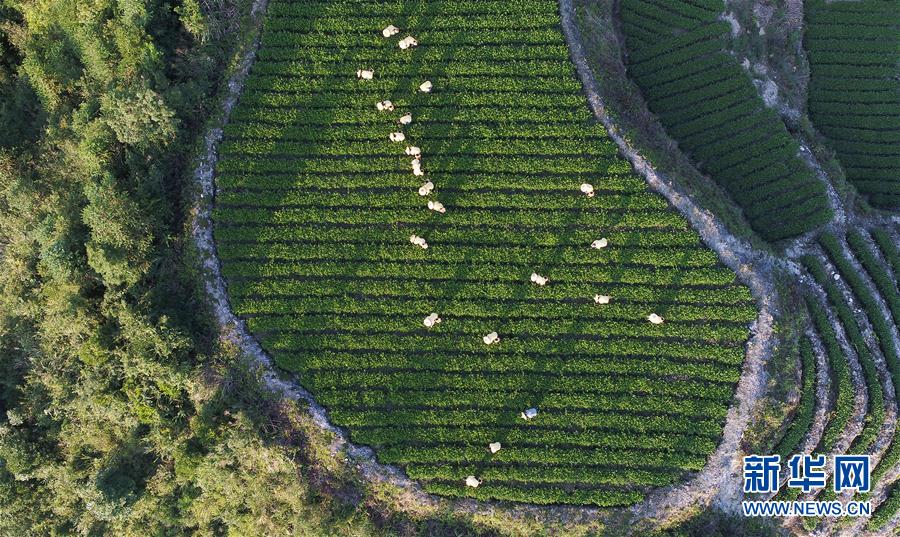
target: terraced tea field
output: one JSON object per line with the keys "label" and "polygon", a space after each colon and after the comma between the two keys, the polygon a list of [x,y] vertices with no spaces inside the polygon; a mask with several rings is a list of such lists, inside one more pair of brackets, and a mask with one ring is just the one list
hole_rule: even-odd
{"label": "terraced tea field", "polygon": [[[892,260],[898,255],[896,243],[885,229],[851,229],[844,238],[832,233],[822,234],[818,247],[801,259],[816,285],[823,291],[824,304],[813,298],[809,300],[815,329],[824,346],[830,367],[826,374],[831,378],[833,400],[822,439],[814,451],[822,453],[832,452],[840,438],[851,440],[845,449],[837,450],[855,454],[868,454],[874,457],[875,465],[871,478],[877,488],[884,488],[887,497],[897,481],[896,466],[900,458],[900,447],[887,419],[888,412],[895,404],[887,399],[888,387],[900,385],[900,349],[896,343],[897,321],[900,317],[900,296],[896,275],[891,274]],[[853,413],[855,393],[864,393],[867,400],[862,428],[848,437],[848,424]],[[886,522],[897,508],[895,502],[885,500],[875,521]],[[854,385],[849,372],[851,361],[858,362],[862,377],[859,385]],[[843,333],[848,345],[842,347],[835,329]],[[886,428],[892,433],[879,445],[878,439]],[[822,497],[828,500],[834,499],[834,492],[826,488]],[[826,309],[831,310],[836,324],[831,325],[826,316]],[[884,363],[880,372],[878,362]]]}
{"label": "terraced tea field", "polygon": [[826,137],[835,150],[849,180],[874,206],[882,208],[900,208],[900,1],[869,0],[854,2],[826,2],[822,0],[805,1],[807,28],[804,41],[810,61],[809,114],[815,125]]}
{"label": "terraced tea field", "polygon": [[620,13],[627,51],[628,73],[638,85],[651,111],[657,115],[668,133],[701,170],[722,187],[742,210],[751,227],[766,240],[777,240],[792,237],[814,229],[830,220],[832,213],[822,184],[798,156],[800,148],[775,111],[767,108],[750,79],[736,59],[725,50],[730,25],[718,20],[725,8],[721,0],[622,0]]}
{"label": "terraced tea field", "polygon": [[[215,235],[232,305],[280,366],[294,372],[354,442],[373,446],[381,462],[396,464],[434,493],[541,503],[624,505],[639,502],[650,488],[672,483],[701,468],[717,444],[739,375],[755,307],[748,292],[662,197],[648,190],[590,114],[567,54],[556,3],[545,1],[271,1],[258,58],[227,130],[217,171]],[[403,50],[397,45],[410,34],[419,44]],[[393,23],[401,31],[385,38],[381,30]],[[520,414],[531,407],[539,412],[527,421]]]}

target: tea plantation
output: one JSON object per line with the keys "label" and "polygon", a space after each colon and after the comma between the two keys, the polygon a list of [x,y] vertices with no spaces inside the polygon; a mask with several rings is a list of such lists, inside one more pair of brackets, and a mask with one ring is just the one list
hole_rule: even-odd
{"label": "tea plantation", "polygon": [[800,148],[775,111],[766,106],[736,58],[725,50],[730,29],[727,23],[718,21],[725,5],[719,0],[622,0],[621,18],[627,51],[628,72],[641,89],[651,111],[658,115],[667,132],[692,159],[699,169],[721,186],[741,209],[751,227],[765,239],[776,240],[792,237],[816,228],[832,218],[824,186],[798,156]]}
{"label": "tea plantation", "polygon": [[[568,56],[556,3],[542,0],[414,1],[349,0],[296,2],[273,0],[268,7],[258,58],[226,132],[217,173],[215,236],[232,306],[282,368],[292,371],[355,443],[373,446],[381,462],[399,465],[428,490],[442,495],[616,507],[639,502],[650,488],[671,484],[702,468],[717,444],[740,372],[749,325],[757,313],[748,291],[700,240],[687,222],[635,174],[589,111]],[[790,162],[769,177],[809,198],[795,214],[819,214],[818,190],[806,188],[806,176]],[[784,217],[787,227],[759,219],[777,237],[806,228]],[[419,45],[402,50],[397,44],[412,35]],[[401,33],[385,38],[381,30],[395,24]],[[778,138],[778,156],[793,151]],[[528,407],[539,411],[531,420],[520,416]],[[795,203],[796,194],[781,193],[784,203]],[[391,133],[403,133],[403,142],[391,142]],[[533,275],[547,278],[546,286],[535,284]],[[441,319],[427,328],[425,318]]]}
{"label": "tea plantation", "polygon": [[828,139],[852,184],[875,206],[881,208],[900,208],[900,29],[900,1],[829,2],[814,0],[805,3],[807,27],[805,41],[810,63],[809,112],[814,124]]}

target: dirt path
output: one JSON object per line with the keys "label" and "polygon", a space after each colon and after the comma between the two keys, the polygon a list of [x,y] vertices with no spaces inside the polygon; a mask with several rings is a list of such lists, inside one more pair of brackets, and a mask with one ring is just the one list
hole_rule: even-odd
{"label": "dirt path", "polygon": [[[205,149],[195,172],[195,180],[200,192],[195,198],[191,230],[197,248],[205,278],[205,288],[222,333],[222,337],[242,349],[260,371],[263,383],[271,391],[284,397],[304,402],[308,407],[310,415],[318,426],[334,435],[335,441],[331,447],[333,455],[344,451],[365,477],[418,491],[418,486],[394,467],[378,464],[371,449],[354,445],[348,442],[345,433],[331,424],[327,418],[324,408],[317,404],[311,395],[300,387],[295,379],[282,377],[270,358],[251,334],[244,323],[232,313],[227,296],[227,286],[220,269],[213,234],[213,224],[211,216],[215,192],[214,175],[215,166],[218,158],[217,149],[223,135],[223,128],[237,102],[258,50],[261,21],[267,5],[267,0],[255,0],[251,11],[257,28],[254,42],[244,53],[238,66],[228,82],[227,92],[223,100],[220,115],[209,129],[205,138]],[[418,499],[424,504],[432,501],[428,495],[421,493]]]}
{"label": "dirt path", "polygon": [[[874,298],[877,304],[878,310],[877,314],[881,315],[886,319],[891,319],[892,316],[884,298],[878,290],[871,278],[856,258],[852,253],[844,235],[837,235],[842,248],[847,253],[846,257],[856,273],[860,275],[863,282],[868,291]],[[877,343],[874,331],[866,321],[866,330],[867,342],[871,346],[875,348],[877,353],[881,354],[880,348]],[[900,334],[896,325],[890,330],[890,335],[896,347],[900,349]],[[866,238],[866,242],[875,253],[876,258],[880,258],[879,251],[872,241]],[[863,232],[864,239],[867,234]]]}
{"label": "dirt path", "polygon": [[[889,390],[891,410],[890,417],[892,424],[892,436],[887,438],[879,437],[875,454],[879,459],[884,455],[884,451],[896,430],[898,409],[896,387],[889,382],[886,388],[886,400]],[[873,505],[880,504],[886,497],[889,485],[900,476],[900,462],[885,474],[876,486],[872,494]],[[887,307],[882,296],[875,291],[874,284],[866,274],[855,258],[850,258],[855,270],[865,276],[863,279],[870,291],[876,296],[882,315],[889,315]],[[875,349],[880,373],[884,368],[884,374],[887,375],[885,357],[881,352],[871,328],[867,322],[866,329],[867,346]],[[862,534],[867,520],[861,518],[848,527],[840,529],[839,534],[849,537]],[[877,532],[870,534],[878,536],[896,535],[900,526],[900,513],[898,513],[889,524]],[[871,239],[867,233],[863,233],[866,242],[881,262],[887,268],[886,262],[882,257],[880,251]],[[897,344],[897,330],[892,330],[892,336]],[[887,274],[891,274],[889,268]]]}
{"label": "dirt path", "polygon": [[[861,311],[857,303],[852,302],[851,291],[848,285],[842,279],[839,283],[846,300],[850,303],[856,317],[857,323],[861,330],[867,346],[873,356],[883,387],[885,403],[887,410],[885,426],[894,429],[897,410],[896,389],[891,380],[891,376],[887,366],[887,359],[880,346],[873,327],[866,312]],[[868,274],[852,253],[844,236],[840,236],[840,242],[843,250],[847,253],[846,257],[856,273],[860,275],[862,280],[870,293],[874,296],[879,308],[878,314],[887,319],[891,318],[890,310]],[[895,348],[900,348],[900,336],[895,326],[889,333]],[[871,247],[878,257],[876,245],[870,243],[868,247]],[[862,235],[867,238],[867,233]]]}
{"label": "dirt path", "polygon": [[[761,314],[755,325],[737,395],[737,403],[729,412],[723,441],[702,472],[690,482],[658,491],[632,511],[638,516],[661,520],[672,520],[695,505],[712,503],[726,511],[736,512],[741,497],[740,482],[737,473],[741,457],[740,438],[749,421],[752,409],[761,397],[765,382],[764,364],[771,355],[771,314],[773,310],[771,275],[776,268],[785,269],[802,279],[804,274],[792,260],[808,253],[818,253],[815,245],[816,231],[793,240],[784,261],[755,250],[733,237],[715,217],[701,210],[682,192],[640,156],[622,137],[607,113],[597,82],[587,63],[571,0],[560,0],[563,25],[570,51],[594,114],[603,123],[622,152],[655,190],[664,195],[696,228],[706,244],[718,253],[723,262],[736,271],[760,303]],[[861,369],[834,314],[829,310],[829,320],[836,329],[849,360],[853,383],[857,392],[851,424],[842,434],[835,448],[836,453],[845,451],[862,427],[867,402]],[[835,214],[829,228],[842,237],[853,217],[849,217],[840,198],[824,170],[804,140],[800,140],[802,158],[826,186],[829,202]],[[880,456],[893,434],[897,415],[894,389],[889,380],[883,384],[888,409],[885,423],[875,444],[875,453]],[[826,400],[827,384],[820,382],[816,386],[820,401],[813,427],[804,443],[807,451],[816,445],[825,427],[826,415],[821,401]],[[877,365],[883,379],[887,380],[883,358]],[[823,364],[822,352],[817,352],[820,368]]]}
{"label": "dirt path", "polygon": [[[868,316],[873,312],[864,312],[861,308],[858,300],[854,298],[852,291],[847,283],[843,279],[836,281],[845,300],[851,308],[858,326],[863,334],[867,347],[872,355],[882,383],[886,409],[885,427],[894,430],[897,411],[896,388],[893,384],[887,366],[886,357],[882,351],[872,325]],[[869,292],[875,299],[879,310],[876,314],[890,320],[891,315],[886,303],[868,274],[851,253],[848,243],[843,235],[838,235],[842,251],[847,252],[845,257],[852,267],[854,272],[860,275],[863,283]],[[896,348],[900,348],[900,337],[896,328],[890,329],[890,336]],[[882,442],[875,442],[876,449],[874,454],[880,457],[882,449],[886,447]],[[836,267],[829,262],[825,264],[829,274],[836,273]],[[869,245],[874,248],[874,244]]]}
{"label": "dirt path", "polygon": [[[900,533],[900,511],[894,515],[894,517],[884,527],[877,531],[873,532],[865,532],[864,530],[869,518],[862,518],[855,520],[849,526],[839,529],[836,534],[842,537],[856,537],[860,535],[868,535],[874,537],[886,537],[890,536],[895,537]],[[896,480],[900,479],[900,464],[896,464],[891,470],[884,474],[879,482],[875,485],[870,498],[874,508],[886,499],[889,488]]]}
{"label": "dirt path", "polygon": [[[895,433],[897,414],[895,392],[883,358],[867,319],[860,315],[850,290],[843,280],[835,280],[844,300],[854,310],[857,323],[866,339],[867,346],[874,357],[883,389],[886,410],[884,423],[873,446],[868,452],[873,455],[876,461],[883,455]],[[866,401],[860,395],[865,393],[864,380],[858,358],[853,351],[842,325],[831,309],[826,307],[827,316],[850,366],[853,383],[857,390],[857,397],[851,422],[842,432],[832,453],[844,453],[861,430],[866,411]],[[829,276],[836,274],[836,269],[822,250],[813,244],[804,249],[803,254],[810,254],[820,260]],[[824,290],[808,276],[804,274],[799,278],[799,282],[808,292],[817,296],[823,303],[827,304]],[[834,519],[827,519],[816,529],[815,535],[830,535],[841,534],[845,529],[836,527],[839,521]],[[784,520],[784,526],[793,529],[799,529],[799,521],[797,517]],[[855,521],[856,530],[862,531],[863,521]],[[880,503],[881,498],[873,494],[873,505]],[[816,496],[812,494],[803,497],[810,500]],[[844,502],[850,497],[843,497]],[[858,271],[863,270],[857,266]]]}
{"label": "dirt path", "polygon": [[[820,443],[827,423],[830,411],[834,403],[831,399],[831,379],[827,372],[829,367],[823,344],[814,330],[810,329],[804,334],[811,340],[815,361],[816,373],[815,404],[814,417],[809,431],[803,441],[796,449],[796,453],[809,454]],[[781,483],[785,483],[789,476],[789,468],[784,466],[781,473]],[[772,500],[780,491],[768,495],[765,499]]]}
{"label": "dirt path", "polygon": [[[873,356],[882,386],[886,410],[885,421],[881,433],[886,429],[893,431],[894,426],[893,419],[894,402],[892,386],[886,368],[882,368],[883,360],[879,360],[881,354],[873,335],[868,321],[864,315],[857,313],[858,309],[853,297],[852,292],[843,280],[835,280],[835,284],[839,290],[843,299],[855,314],[854,319],[866,340],[868,350]],[[858,393],[867,391],[861,365],[858,356],[850,342],[843,325],[832,310],[826,306],[826,310],[831,324],[835,331],[844,354],[848,359],[850,365],[852,377]],[[819,249],[812,252],[822,261],[827,274],[831,276],[837,274],[837,269]],[[849,432],[845,430],[837,446],[844,446],[834,452],[844,452],[849,446],[849,442],[844,445]],[[823,290],[817,285],[812,285],[817,295],[827,304],[827,298]],[[865,411],[865,404],[861,410]]]}
{"label": "dirt path", "polygon": [[[831,181],[821,164],[813,153],[808,143],[802,138],[798,140],[800,147],[800,157],[813,172],[817,179],[824,184],[830,207],[834,213],[830,225],[833,230],[839,234],[843,234],[846,230],[848,217],[842,201]],[[821,230],[821,228],[805,234],[795,240],[793,248],[788,251],[789,258],[792,250],[802,252],[803,248],[811,243],[813,239]]]}
{"label": "dirt path", "polygon": [[[711,213],[702,211],[685,195],[666,182],[635,152],[626,146],[604,114],[596,93],[589,93],[590,104],[639,171],[647,177],[653,187],[665,195],[694,224],[707,244],[714,247],[720,257],[748,283],[762,306],[761,314],[753,326],[744,369],[738,388],[739,403],[730,408],[723,441],[704,472],[689,483],[657,492],[654,497],[634,510],[636,515],[657,517],[661,514],[685,509],[703,496],[708,503],[720,490],[727,489],[728,503],[737,497],[740,440],[753,408],[761,395],[765,384],[763,365],[772,353],[773,322],[772,315],[774,291],[770,280],[759,275],[770,275],[774,260],[767,255],[754,251],[729,234]],[[213,239],[211,213],[214,196],[214,171],[217,159],[217,147],[222,138],[222,129],[237,101],[256,54],[258,35],[256,41],[245,54],[228,84],[228,91],[222,103],[221,116],[210,129],[205,140],[205,152],[196,170],[195,178],[200,190],[194,210],[192,231],[206,276],[205,286],[224,337],[244,350],[260,369],[264,384],[274,392],[306,403],[316,424],[334,435],[333,454],[345,453],[366,479],[395,485],[409,491],[414,502],[424,505],[447,505],[448,501],[428,495],[396,468],[377,463],[372,450],[349,443],[346,434],[329,422],[324,409],[292,379],[282,378],[270,358],[250,334],[244,323],[232,313],[228,301],[226,283],[222,276]],[[520,505],[515,508],[517,516],[564,522],[597,520],[605,511],[591,508],[567,506],[544,507]],[[562,3],[564,23],[579,73],[583,79],[591,76],[578,45],[570,38],[574,27],[566,11],[571,5],[566,0]],[[489,502],[459,500],[452,502],[454,510],[489,515],[500,509]],[[258,19],[265,10],[266,0],[256,0],[252,11]],[[723,482],[733,482],[731,486],[723,486]]]}
{"label": "dirt path", "polygon": [[[765,364],[773,354],[774,338],[775,289],[772,280],[773,271],[786,269],[795,274],[801,274],[795,263],[777,259],[736,238],[710,213],[699,208],[688,195],[659,173],[624,140],[606,113],[595,79],[589,67],[576,24],[571,0],[560,0],[562,24],[571,55],[595,116],[603,123],[623,154],[656,191],[660,193],[689,220],[705,242],[750,288],[760,307],[760,313],[753,326],[735,402],[729,410],[722,441],[705,468],[690,481],[654,492],[647,500],[631,509],[634,516],[658,521],[672,519],[700,505],[714,504],[726,511],[737,511],[741,497],[740,463],[742,455],[741,438],[766,387]],[[224,338],[243,349],[260,370],[264,384],[271,390],[285,397],[304,402],[316,424],[333,435],[332,453],[346,455],[346,463],[353,466],[368,480],[397,486],[408,492],[410,501],[418,506],[441,506],[457,512],[488,516],[506,511],[512,516],[551,522],[595,521],[608,512],[599,509],[571,506],[540,506],[518,505],[513,509],[475,500],[446,500],[427,494],[397,468],[377,463],[372,449],[351,444],[345,432],[330,424],[324,409],[292,378],[283,376],[240,319],[231,312],[214,242],[211,215],[214,196],[214,170],[223,127],[237,101],[256,54],[259,39],[258,30],[255,41],[242,56],[240,64],[229,81],[220,116],[208,130],[203,155],[194,174],[198,188],[191,229],[206,278],[205,286]],[[820,402],[815,422],[803,446],[815,446],[825,427],[824,408]],[[255,0],[252,10],[258,29],[268,0]],[[828,390],[827,379],[817,379],[817,391],[821,395]],[[806,250],[810,239],[796,242],[798,255]],[[834,224],[844,225],[844,215],[841,211]],[[886,478],[899,472],[896,467]]]}
{"label": "dirt path", "polygon": [[[900,532],[900,514],[898,514],[879,531],[870,533],[874,537],[896,537]],[[842,534],[846,537],[854,537],[860,533],[854,533],[855,528],[850,528],[848,532]]]}
{"label": "dirt path", "polygon": [[816,333],[810,330],[806,334],[812,343],[813,350],[815,354],[817,379],[816,384],[816,401],[814,417],[810,430],[805,440],[798,448],[798,453],[811,453],[821,440],[827,421],[829,409],[833,403],[831,399],[831,379],[827,373],[828,367],[827,358],[821,341]]}
{"label": "dirt path", "polygon": [[735,237],[710,213],[701,209],[684,193],[654,169],[621,135],[607,113],[597,82],[587,61],[571,0],[560,0],[562,25],[571,56],[594,114],[604,125],[622,153],[655,191],[661,194],[688,219],[707,245],[715,251],[723,262],[735,271],[743,282],[749,286],[760,308],[760,314],[752,326],[743,369],[736,393],[736,402],[729,410],[721,443],[702,471],[688,482],[658,490],[631,510],[636,517],[659,521],[672,520],[699,505],[714,503],[726,512],[738,512],[742,481],[739,475],[742,455],[741,439],[759,399],[764,395],[766,382],[765,365],[772,355],[774,348],[773,319],[775,296],[772,274],[776,262],[770,255],[755,250]]}
{"label": "dirt path", "polygon": [[417,513],[430,509],[440,509],[490,520],[499,516],[519,519],[531,524],[537,521],[549,528],[575,524],[592,524],[609,514],[609,510],[580,506],[541,506],[521,504],[510,505],[467,499],[444,499],[425,493],[417,483],[407,478],[398,468],[378,463],[372,449],[351,444],[346,433],[329,422],[325,411],[306,390],[302,389],[296,379],[281,372],[251,334],[244,323],[232,313],[228,299],[226,282],[222,275],[213,235],[212,211],[215,193],[214,172],[218,157],[217,148],[223,136],[223,128],[238,100],[259,46],[259,34],[267,0],[255,0],[252,8],[257,34],[252,44],[242,55],[240,62],[229,80],[218,117],[210,122],[204,141],[204,148],[195,170],[196,191],[191,216],[191,234],[195,242],[205,289],[221,332],[221,337],[242,350],[259,372],[262,382],[270,391],[283,397],[303,402],[315,424],[321,429],[332,434],[334,439],[330,447],[332,456],[342,456],[347,466],[355,469],[368,482],[390,484],[404,492],[398,508]]}
{"label": "dirt path", "polygon": [[[863,427],[868,405],[868,392],[859,359],[849,342],[842,326],[832,310],[826,307],[825,311],[829,322],[834,330],[839,344],[844,355],[847,359],[851,381],[855,394],[853,410],[848,424],[841,432],[831,452],[833,454],[841,454],[847,451],[852,442],[861,431]],[[825,293],[818,285],[809,284],[809,292],[815,294],[820,301],[827,303]],[[815,497],[820,491],[816,490],[812,493],[804,496],[808,499]]]}

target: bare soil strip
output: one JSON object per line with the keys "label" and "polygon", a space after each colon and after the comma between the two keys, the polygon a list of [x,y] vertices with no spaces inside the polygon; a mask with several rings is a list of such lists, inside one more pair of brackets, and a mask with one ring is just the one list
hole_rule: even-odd
{"label": "bare soil strip", "polygon": [[[662,523],[677,519],[701,505],[713,504],[728,512],[737,512],[742,498],[740,472],[742,455],[741,438],[766,387],[765,365],[773,354],[775,339],[773,323],[776,299],[772,274],[778,268],[800,273],[792,261],[781,261],[734,237],[714,215],[699,208],[686,193],[647,162],[622,136],[608,115],[595,78],[588,64],[575,18],[572,0],[560,0],[562,25],[571,55],[593,113],[602,122],[622,153],[655,191],[661,194],[690,221],[702,238],[751,290],[760,307],[760,313],[754,324],[734,405],[729,410],[722,441],[705,468],[690,481],[658,490],[631,510],[635,517]],[[348,456],[347,463],[355,465],[364,477],[374,482],[387,483],[407,490],[418,505],[451,505],[458,511],[487,515],[498,511],[492,503],[473,500],[441,500],[425,493],[398,469],[377,463],[371,449],[350,444],[345,433],[331,425],[323,408],[291,378],[284,378],[241,321],[231,312],[213,241],[211,215],[217,147],[222,137],[222,129],[241,92],[258,47],[258,34],[255,43],[245,52],[228,85],[220,116],[211,127],[205,139],[205,150],[194,175],[198,186],[192,229],[202,267],[207,276],[205,284],[224,338],[243,349],[258,367],[264,384],[274,392],[305,403],[318,426],[334,435],[333,454]],[[550,507],[518,506],[515,515],[565,522],[597,520],[605,511],[592,508],[561,506]],[[825,426],[829,381],[820,376],[816,382],[818,399],[815,422],[802,446],[806,451],[817,445]],[[896,394],[893,386],[885,385],[886,397],[891,407],[886,425],[877,442],[877,450],[880,454],[896,425]],[[857,398],[853,424],[842,436],[838,447],[845,450],[861,426],[860,408],[865,409],[865,395]],[[882,501],[888,484],[900,474],[900,464],[886,474],[873,495],[873,504]],[[838,530],[841,534],[858,535],[865,523],[865,518]],[[840,203],[836,203],[837,218],[832,226],[843,232],[846,222]],[[798,241],[790,258],[810,250],[809,237]],[[875,535],[892,535],[900,525],[900,518],[896,518]],[[255,0],[252,12],[259,22],[266,7],[266,0]],[[858,386],[862,379],[858,362],[851,359],[854,382]],[[818,369],[825,371],[821,345],[816,343]],[[885,364],[879,351],[879,372],[884,374]],[[837,327],[843,346],[847,346],[843,331]],[[866,336],[871,339],[871,331],[867,325]],[[879,305],[886,310],[879,295]]]}
{"label": "bare soil strip", "polygon": [[723,263],[732,268],[750,289],[760,308],[760,314],[752,327],[742,374],[737,388],[735,404],[729,409],[722,441],[702,471],[690,481],[656,491],[631,510],[637,518],[654,520],[663,524],[680,516],[699,505],[714,504],[725,511],[735,513],[740,507],[742,481],[740,475],[743,453],[741,439],[756,406],[765,391],[766,381],[765,365],[773,354],[775,337],[773,323],[775,296],[772,274],[776,262],[770,255],[755,250],[732,235],[714,215],[701,209],[639,154],[623,137],[609,116],[600,93],[599,85],[590,68],[575,19],[575,11],[571,0],[560,0],[562,25],[571,56],[594,114],[604,125],[622,153],[655,191],[661,194],[688,219],[707,245],[716,252]]}

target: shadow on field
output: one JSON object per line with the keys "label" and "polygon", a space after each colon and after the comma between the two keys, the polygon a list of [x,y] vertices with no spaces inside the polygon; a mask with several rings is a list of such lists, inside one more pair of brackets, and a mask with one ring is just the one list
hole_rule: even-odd
{"label": "shadow on field", "polygon": [[[257,174],[261,184],[274,175],[299,178],[302,174],[321,175],[325,184],[330,179],[333,189],[343,188],[349,173],[371,176],[372,187],[383,187],[399,174],[409,180],[408,198],[424,212],[426,198],[419,197],[415,189],[435,171],[447,178],[435,182],[435,193],[451,212],[469,196],[485,196],[478,192],[466,192],[463,188],[472,173],[473,161],[482,178],[491,176],[491,155],[467,158],[480,148],[474,123],[457,121],[464,107],[445,108],[447,128],[440,138],[428,139],[427,130],[415,123],[413,128],[424,134],[421,140],[411,135],[408,144],[422,146],[425,178],[412,177],[409,157],[403,153],[404,144],[387,143],[387,135],[396,129],[397,112],[427,117],[430,104],[449,84],[448,68],[462,45],[450,43],[436,55],[398,52],[395,40],[384,41],[384,62],[372,61],[373,48],[342,46],[339,39],[329,45],[327,33],[317,26],[318,21],[340,19],[347,11],[344,2],[317,2],[308,4],[307,25],[290,30],[298,34],[306,32],[309,42],[290,46],[296,49],[288,65],[295,65],[300,75],[284,75],[284,79],[302,80],[303,91],[283,92],[294,96],[289,107],[271,109],[272,117],[259,123],[269,127],[263,153],[257,158],[261,166],[273,162],[289,163],[277,174],[248,171]],[[499,346],[481,347],[475,336],[467,334],[479,348],[475,351],[457,352],[486,370],[508,358],[532,364],[532,368],[508,374],[516,381],[516,389],[504,388],[483,392],[494,396],[491,400],[477,403],[479,407],[496,409],[496,421],[488,424],[495,440],[507,445],[511,431],[541,426],[543,417],[552,412],[542,408],[548,394],[547,378],[563,371],[550,371],[555,362],[563,362],[588,344],[602,350],[604,345],[618,343],[590,330],[588,323],[603,316],[603,309],[593,304],[592,295],[568,298],[576,300],[565,310],[575,318],[544,322],[559,324],[558,335],[523,340],[529,344],[521,350],[506,351],[515,329],[504,321],[510,309],[505,299],[489,296],[486,291],[482,299],[498,309],[493,313],[499,320],[493,323],[483,320],[477,328],[482,335],[497,330],[502,340]],[[580,242],[579,233],[589,228],[599,236],[625,229],[621,236],[639,243],[641,231],[627,228],[628,210],[603,210],[603,181],[611,180],[591,172],[567,173],[563,184],[572,186],[571,211],[562,208],[564,216],[554,237],[557,248],[534,247],[528,250],[525,261],[519,265],[521,273],[508,300],[520,304],[545,297],[541,289],[528,281],[532,271],[547,276],[554,285],[556,267],[563,268],[572,260],[572,247],[576,246],[578,259],[610,259],[623,244],[611,244],[607,250],[595,251]],[[428,394],[411,413],[421,413],[444,408],[465,410],[473,405],[454,405],[453,396],[467,388],[442,389],[443,382],[428,386],[372,386],[347,388],[346,402],[356,401],[367,410],[379,410],[387,414],[381,427],[398,427],[390,421],[390,411],[407,403],[407,391],[420,391]],[[365,304],[367,298],[357,283],[363,272],[381,275],[373,268],[383,264],[383,257],[372,250],[373,242],[339,242],[350,260],[344,263],[339,278],[318,279],[315,296],[324,295],[347,298]],[[486,265],[479,259],[480,249],[471,246],[461,250],[466,254],[453,261],[455,268],[450,281],[442,285],[441,292],[426,297],[412,296],[410,302],[426,302],[431,311],[440,312],[450,303],[469,299],[473,284],[483,278]],[[443,2],[395,1],[382,4],[398,8],[393,18],[363,22],[359,32],[374,32],[391,22],[414,35],[426,37],[432,21],[441,16]],[[406,248],[409,253],[398,262],[417,260],[420,253],[405,240],[412,233],[421,231],[427,238],[433,230],[451,227],[442,215],[429,211],[426,219],[413,228],[397,221],[398,217],[386,210],[387,216],[372,227],[396,231],[397,241],[384,244],[385,248]],[[276,243],[290,227],[285,225],[282,216],[287,213],[271,204],[271,225],[259,225],[259,242],[273,241],[264,251],[266,255],[254,260],[263,275],[266,264],[279,262],[279,252],[286,252],[285,245]],[[634,319],[634,323],[646,323],[646,316],[653,311],[667,318],[684,278],[683,272],[674,271],[676,275],[668,281],[657,283],[671,286],[657,289],[658,306],[648,305],[643,317]],[[303,350],[268,349],[279,364],[298,363],[329,349],[326,338],[303,340]],[[360,110],[358,102],[372,103],[361,115],[371,117],[375,103],[384,99],[403,104],[392,114],[378,115],[377,125],[363,117],[359,124],[347,125],[347,110]],[[448,323],[430,332],[424,331],[420,320],[415,327],[419,334],[452,349],[468,347],[453,331],[451,318]],[[638,260],[626,253],[614,264],[599,264],[593,267],[609,272],[614,305],[616,288],[629,285],[623,276],[625,267]],[[452,378],[446,373],[454,358],[437,350],[422,352],[427,361],[417,370],[432,370],[440,381]],[[296,320],[295,328],[319,330],[315,338],[330,332],[304,319],[312,307],[309,303],[293,312],[289,307],[278,312]],[[344,136],[370,143],[379,157],[340,154],[340,144],[345,143]],[[392,348],[396,333],[368,328],[359,339],[384,344],[387,354],[405,352]],[[369,217],[329,224],[320,221],[310,225],[331,231],[351,223],[359,224],[373,218],[368,208],[360,208],[357,215]],[[489,467],[504,458],[490,455],[485,444],[469,446],[481,449],[484,454],[478,460],[465,462],[465,466]],[[365,390],[383,390],[385,409],[366,406]],[[376,78],[370,83],[358,83],[355,79],[356,68],[375,68]],[[593,182],[599,191],[595,199],[588,199],[576,190],[581,182]],[[314,373],[300,366],[300,383],[311,389],[316,385]],[[541,412],[534,421],[526,424],[519,416],[520,411],[534,406]],[[290,205],[299,190],[295,188],[281,190],[280,205]],[[479,222],[499,231],[523,230],[522,225]],[[379,66],[387,65],[404,74],[391,78],[378,76]],[[413,264],[405,276],[427,279],[427,264],[423,263],[420,274]],[[547,300],[522,307],[537,314],[549,309]],[[433,94],[417,92],[418,85],[427,78],[435,84]],[[443,158],[440,167],[431,165],[430,155],[463,155],[458,159]],[[414,330],[402,321],[388,327],[397,332],[407,333]],[[390,438],[392,445],[410,446],[414,441],[399,436]],[[359,307],[360,315],[376,317],[375,308]],[[496,120],[510,126],[516,123],[498,111]],[[315,249],[326,243],[309,243],[289,247]],[[645,334],[665,333],[665,325],[658,328],[647,327]],[[679,252],[681,263],[690,260],[691,250]],[[562,155],[587,161],[602,158],[580,155]],[[430,311],[410,311],[408,315],[425,317]],[[603,129],[602,125],[592,121],[584,129]],[[366,168],[365,158],[371,158],[379,164]],[[593,401],[591,411],[605,411]],[[595,360],[615,359],[598,355],[589,357]],[[338,317],[334,311],[321,311],[323,315]],[[548,107],[548,119],[553,120],[554,108]],[[286,121],[277,114],[297,115]],[[608,223],[604,226],[596,225],[603,216]],[[584,427],[570,427],[567,432],[577,432]],[[462,28],[458,34],[470,34],[471,30]],[[305,279],[316,279],[314,270]],[[464,433],[465,424],[454,424]],[[579,374],[567,372],[566,377],[573,378]],[[423,39],[423,49],[428,50],[427,40]],[[435,243],[429,253],[441,247]],[[244,197],[253,206],[253,197]],[[654,350],[648,342],[648,355]],[[278,190],[267,190],[269,196]],[[325,57],[315,58],[320,51]]]}
{"label": "shadow on field", "polygon": [[[252,139],[258,148],[255,157],[259,162],[283,161],[294,147],[286,144],[301,142],[306,150],[311,154],[326,143],[312,135],[316,127],[308,122],[304,115],[315,109],[320,123],[329,123],[334,120],[336,108],[326,107],[332,96],[327,91],[327,79],[320,77],[308,90],[287,92],[302,95],[290,109],[280,113],[280,108],[268,109],[265,117],[252,123],[265,131],[264,140]],[[235,107],[234,112],[254,105],[246,103],[249,92],[249,82],[264,78],[296,79],[297,75],[287,73],[261,74],[259,66],[269,62],[261,57],[270,49],[265,44],[267,36],[277,33],[271,27],[271,20],[268,16],[264,19],[257,60],[251,68],[244,88]],[[306,23],[290,29],[291,33],[312,33],[316,31],[317,21],[329,14],[331,6],[324,2],[309,2],[304,6]],[[279,175],[299,175],[307,170],[308,160],[293,159],[294,169],[289,173],[282,171],[277,173],[255,170],[255,163],[243,172],[254,179],[246,183],[264,187],[267,178]],[[272,222],[250,224],[258,227],[258,245],[281,239],[283,227],[274,225],[278,209],[271,208]],[[256,340],[279,365],[284,364],[291,357],[285,357],[283,351],[271,348],[266,339],[257,335]],[[271,246],[271,255],[251,260],[259,267],[258,274],[266,274],[265,266],[273,262],[278,246]],[[292,62],[309,65],[308,51],[296,45],[297,53]],[[280,121],[278,115],[296,113],[298,118],[290,122]],[[222,144],[232,141],[250,141],[225,134]],[[253,160],[255,155],[239,155],[230,158]],[[242,199],[250,205],[255,201],[248,192]],[[285,203],[290,191],[286,191],[280,202]],[[214,231],[222,224],[214,222]],[[228,260],[220,260],[223,266],[227,264]],[[312,76],[302,75],[308,80]],[[302,375],[298,379],[304,384]]]}

